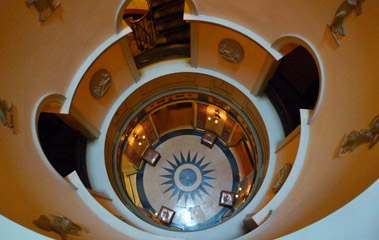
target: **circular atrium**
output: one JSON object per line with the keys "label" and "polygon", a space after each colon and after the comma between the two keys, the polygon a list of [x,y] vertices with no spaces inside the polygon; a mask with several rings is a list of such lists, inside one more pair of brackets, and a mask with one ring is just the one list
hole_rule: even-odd
{"label": "circular atrium", "polygon": [[[255,128],[245,113],[231,101],[220,95],[198,89],[179,89],[173,90],[161,93],[145,102],[124,120],[117,134],[113,157],[113,175],[116,187],[126,206],[138,216],[149,223],[161,227],[176,231],[191,231],[209,228],[229,219],[243,209],[258,190],[263,178],[266,165],[263,160],[260,140]],[[160,224],[158,215],[162,207],[169,209],[173,215],[168,224]],[[226,204],[222,202],[222,191],[230,193],[225,198],[231,197],[230,203]],[[118,112],[124,109],[122,104],[111,122],[122,122],[118,117]],[[148,84],[156,86],[160,84],[153,81]],[[203,77],[209,81],[216,79],[209,77]],[[142,91],[149,86],[140,86]],[[127,98],[123,104],[130,103]],[[108,133],[108,138],[115,138]]]}
{"label": "circular atrium", "polygon": [[0,7],[2,29],[0,63],[2,75],[0,91],[0,195],[0,239],[24,239],[43,240],[52,239],[117,240],[124,239],[185,240],[276,239],[284,240],[321,239],[378,239],[379,158],[378,137],[378,72],[376,67],[379,57],[377,24],[379,11],[376,1],[282,1],[154,0],[66,1],[54,0],[28,0],[24,1],[3,1]]}

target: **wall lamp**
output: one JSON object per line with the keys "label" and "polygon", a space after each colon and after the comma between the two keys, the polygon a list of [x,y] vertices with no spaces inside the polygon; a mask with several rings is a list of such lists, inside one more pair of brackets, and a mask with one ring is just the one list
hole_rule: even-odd
{"label": "wall lamp", "polygon": [[143,141],[147,138],[146,137],[145,135],[142,135],[142,137],[139,137],[138,133],[135,131],[134,133],[133,131],[133,136],[134,140],[138,143],[139,146],[141,146]]}
{"label": "wall lamp", "polygon": [[220,111],[216,109],[214,112],[213,117],[213,119],[210,115],[208,118],[209,121],[212,121],[216,124],[218,124],[220,117],[221,119],[220,112]]}

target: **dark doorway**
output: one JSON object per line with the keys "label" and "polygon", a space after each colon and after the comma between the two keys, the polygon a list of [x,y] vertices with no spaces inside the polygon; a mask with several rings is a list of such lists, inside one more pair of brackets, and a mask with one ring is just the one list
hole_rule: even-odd
{"label": "dark doorway", "polygon": [[84,185],[88,188],[90,188],[86,167],[86,149],[87,139],[79,132],[74,130],[59,118],[56,114],[50,113],[41,113],[38,122],[38,131],[40,143],[43,150],[50,163],[61,176],[65,177],[72,172],[76,170]]}
{"label": "dark doorway", "polygon": [[276,72],[273,77],[268,83],[265,93],[269,98],[278,113],[284,128],[285,136],[288,136],[300,123],[300,109],[313,109],[317,101],[319,89],[319,79],[317,66],[311,54],[303,47],[299,46],[283,58]]}

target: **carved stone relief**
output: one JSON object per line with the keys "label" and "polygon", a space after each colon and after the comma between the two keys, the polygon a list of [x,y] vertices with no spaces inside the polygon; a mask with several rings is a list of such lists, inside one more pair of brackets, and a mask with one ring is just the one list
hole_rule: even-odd
{"label": "carved stone relief", "polygon": [[374,118],[370,124],[370,128],[366,129],[363,129],[359,131],[354,130],[351,132],[345,135],[345,137],[339,152],[339,156],[348,151],[349,151],[353,152],[357,147],[364,143],[369,143],[369,147],[368,148],[370,149],[378,142],[379,138],[379,126],[379,115],[375,117]]}
{"label": "carved stone relief", "polygon": [[362,2],[365,0],[344,0],[340,5],[335,14],[335,17],[332,23],[328,23],[327,25],[331,31],[334,38],[339,47],[340,43],[340,42],[337,36],[337,33],[343,36],[347,35],[346,34],[346,31],[344,26],[342,22],[343,22],[343,20],[351,11],[355,10],[356,14],[356,15],[360,15],[362,12]]}
{"label": "carved stone relief", "polygon": [[100,69],[102,70],[97,71],[93,76],[90,83],[90,91],[93,97],[97,99],[98,99],[104,96],[109,89],[111,85],[111,81],[112,82],[110,73],[106,70],[104,69]]}
{"label": "carved stone relief", "polygon": [[13,121],[13,105],[10,101],[9,106],[8,106],[5,100],[0,99],[0,120],[4,126],[6,126],[12,129],[13,133],[15,133],[15,131]]}
{"label": "carved stone relief", "polygon": [[241,45],[236,41],[232,39],[224,39],[222,40],[221,40],[218,46],[218,49],[221,56],[222,57],[227,60],[234,63],[238,63],[241,62],[244,56],[244,51]]}
{"label": "carved stone relief", "polygon": [[[41,25],[44,23],[53,12],[53,11],[61,5],[61,3],[59,2],[55,5],[52,4],[53,0],[28,0],[24,2],[28,8],[32,5],[37,9],[38,13],[38,20],[40,21]],[[50,9],[48,13],[43,17],[41,17],[42,13],[48,9]]]}
{"label": "carved stone relief", "polygon": [[60,235],[62,240],[66,240],[68,239],[67,235],[71,235],[80,236],[78,232],[86,233],[89,231],[87,231],[67,218],[63,216],[58,216],[51,214],[49,215],[52,217],[53,221],[51,221],[48,217],[44,215],[40,215],[38,219],[33,221],[33,224],[37,226],[39,228],[48,231],[52,231]]}
{"label": "carved stone relief", "polygon": [[292,167],[292,164],[288,163],[284,165],[280,171],[277,179],[275,184],[272,189],[273,193],[275,193],[276,194],[280,189],[286,180],[289,174]]}

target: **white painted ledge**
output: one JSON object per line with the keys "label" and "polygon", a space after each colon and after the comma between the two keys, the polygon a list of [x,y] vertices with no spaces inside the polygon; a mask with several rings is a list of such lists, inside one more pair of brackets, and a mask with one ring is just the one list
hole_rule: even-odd
{"label": "white painted ledge", "polygon": [[189,21],[193,21],[209,23],[220,25],[238,32],[244,35],[249,38],[255,42],[263,48],[277,61],[283,57],[283,56],[280,52],[273,48],[271,44],[254,32],[242,26],[224,19],[209,16],[203,15],[196,15],[185,13],[184,16],[184,20]]}
{"label": "white painted ledge", "polygon": [[155,227],[145,222],[136,216],[124,206],[114,191],[108,178],[104,158],[105,134],[100,135],[99,139],[89,142],[87,146],[87,166],[89,178],[93,189],[106,195],[113,199],[112,203],[122,213],[125,218],[139,228],[155,234],[190,239],[231,239],[243,235],[243,220],[246,214],[254,212],[269,189],[271,181],[274,175],[276,157],[275,152],[276,147],[284,138],[282,126],[279,118],[276,112],[268,98],[264,96],[257,97],[251,94],[249,90],[241,84],[227,76],[211,70],[200,68],[193,68],[187,60],[171,60],[158,63],[142,69],[140,81],[136,82],[121,94],[109,111],[102,125],[101,132],[106,133],[109,125],[115,113],[124,100],[139,87],[148,82],[159,77],[173,73],[190,72],[204,74],[218,78],[228,82],[245,94],[257,108],[266,126],[268,132],[270,148],[269,158],[269,166],[267,170],[265,178],[258,192],[249,204],[237,215],[220,225],[205,230],[190,232],[174,232]]}
{"label": "white painted ledge", "polygon": [[68,88],[65,97],[66,95],[66,100],[63,106],[62,107],[61,113],[65,113],[68,114],[70,109],[73,98],[76,90],[81,80],[88,69],[97,58],[108,48],[123,37],[132,32],[132,30],[128,27],[119,32],[120,33],[115,34],[109,38],[105,41],[92,52],[83,63],[75,74]]}
{"label": "white painted ledge", "polygon": [[332,239],[336,240],[371,239],[379,239],[379,230],[378,226],[379,220],[379,209],[378,205],[379,193],[379,180],[376,180],[373,184],[357,197],[338,210],[324,218],[300,230],[280,238],[278,240],[301,240],[305,239],[310,240],[317,240]]}
{"label": "white painted ledge", "polygon": [[[253,238],[256,233],[263,228],[271,221],[275,214],[275,210],[280,206],[289,194],[295,185],[301,172],[303,166],[305,161],[305,156],[307,152],[309,139],[309,127],[308,123],[309,115],[310,110],[301,109],[300,112],[301,123],[300,134],[300,141],[298,150],[297,155],[290,173],[287,179],[277,194],[272,198],[270,202],[252,217],[254,221],[258,224],[263,224],[258,227],[252,231],[245,235],[239,238],[240,240],[245,239],[249,239]],[[268,219],[264,219],[269,213],[271,209],[273,211],[271,215]]]}
{"label": "white painted ledge", "polygon": [[125,239],[146,239],[167,240],[172,238],[164,237],[160,236],[143,231],[125,223],[109,212],[100,204],[96,201],[88,190],[84,186],[76,172],[75,171],[66,177],[77,189],[77,193],[86,205],[98,216],[100,220],[113,229],[125,235]]}
{"label": "white painted ledge", "polygon": [[28,239],[39,240],[53,240],[53,239],[40,234],[35,232],[16,223],[8,219],[7,218],[0,214],[0,239],[5,240],[24,240]]}

